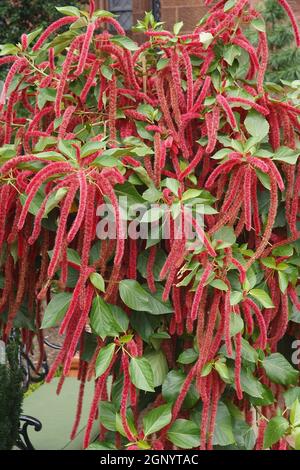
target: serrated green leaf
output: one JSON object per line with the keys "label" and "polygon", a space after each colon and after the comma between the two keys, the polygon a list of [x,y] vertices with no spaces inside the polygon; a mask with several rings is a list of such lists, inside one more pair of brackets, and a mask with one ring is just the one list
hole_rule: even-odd
{"label": "serrated green leaf", "polygon": [[267,292],[262,289],[253,289],[249,291],[249,294],[261,303],[262,306],[267,309],[270,308],[274,308],[274,304],[273,304],[272,300]]}
{"label": "serrated green leaf", "polygon": [[273,418],[268,422],[266,430],[264,436],[264,442],[263,446],[265,449],[270,448],[273,444],[277,443],[287,430],[289,426],[289,424],[287,420],[281,416],[278,416]]}
{"label": "serrated green leaf", "polygon": [[153,372],[151,366],[149,362],[146,358],[142,357],[132,358],[129,367],[129,371],[132,383],[138,388],[145,391],[154,392],[154,381]]}
{"label": "serrated green leaf", "polygon": [[60,292],[62,293],[55,294],[50,301],[45,310],[42,322],[41,328],[44,329],[52,327],[57,325],[63,318],[69,307],[72,297],[72,293],[66,292]]}
{"label": "serrated green leaf", "polygon": [[284,356],[279,353],[274,353],[262,360],[262,365],[267,375],[272,382],[284,385],[296,384],[299,376],[299,372],[293,368]]}
{"label": "serrated green leaf", "polygon": [[200,432],[199,427],[193,421],[184,419],[177,419],[173,424],[169,430],[167,434],[169,440],[175,445],[180,448],[184,449],[188,449],[197,448],[200,444]]}
{"label": "serrated green leaf", "polygon": [[171,410],[172,408],[170,404],[166,404],[153,409],[144,416],[143,421],[143,428],[145,437],[157,432],[169,424],[172,418],[172,414]]}
{"label": "serrated green leaf", "polygon": [[102,348],[101,349],[96,360],[95,369],[95,377],[97,378],[101,376],[105,373],[109,366],[113,357],[115,350],[116,346],[114,342]]}
{"label": "serrated green leaf", "polygon": [[102,275],[98,273],[92,273],[89,278],[94,287],[102,292],[105,292],[105,282]]}

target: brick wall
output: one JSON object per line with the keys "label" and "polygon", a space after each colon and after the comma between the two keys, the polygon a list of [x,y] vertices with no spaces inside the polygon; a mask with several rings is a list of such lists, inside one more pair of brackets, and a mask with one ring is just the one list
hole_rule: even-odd
{"label": "brick wall", "polygon": [[[184,31],[191,31],[199,20],[205,13],[207,9],[204,5],[204,0],[161,0],[161,13],[162,19],[166,24],[166,29],[172,29],[175,22],[184,21]],[[150,11],[152,2],[150,0],[133,0],[133,24],[135,24],[137,19],[143,17],[145,11]],[[300,0],[288,0],[290,4],[295,12],[300,25]],[[107,4],[106,0],[97,0],[98,6],[100,8],[107,8]],[[262,0],[251,0],[254,2]]]}
{"label": "brick wall", "polygon": [[[184,31],[188,31],[192,30],[201,17],[204,15],[207,9],[204,5],[204,0],[161,0],[161,4],[162,20],[166,22],[167,29],[171,29],[173,24],[179,21],[184,21]],[[300,0],[287,0],[292,7],[297,17],[300,25]],[[254,4],[256,0],[252,0]]]}

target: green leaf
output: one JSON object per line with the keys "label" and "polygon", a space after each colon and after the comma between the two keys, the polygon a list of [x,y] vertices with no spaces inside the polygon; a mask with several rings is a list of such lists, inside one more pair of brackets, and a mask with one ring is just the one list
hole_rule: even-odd
{"label": "green leaf", "polygon": [[40,152],[34,155],[37,157],[42,159],[46,159],[52,161],[65,161],[65,157],[63,157],[60,153],[53,151],[48,151],[44,152]]}
{"label": "green leaf", "polygon": [[[176,370],[171,370],[168,374],[162,386],[162,395],[165,401],[169,403],[175,402],[178,396],[186,378],[186,375],[182,371]],[[199,395],[196,388],[194,384],[192,383],[187,394],[185,399],[183,403],[183,409],[187,409],[192,408],[196,404],[199,399]]]}
{"label": "green leaf", "polygon": [[228,291],[228,287],[226,283],[220,279],[214,279],[208,284],[211,286],[215,288],[216,289],[227,292]]}
{"label": "green leaf", "polygon": [[[34,215],[36,215],[40,208],[44,199],[44,193],[42,189],[39,189],[31,203],[29,208],[29,212]],[[26,201],[27,197],[27,195],[23,193],[19,196],[21,204],[24,205]]]}
{"label": "green leaf", "polygon": [[152,434],[157,432],[169,424],[172,418],[171,406],[170,404],[166,404],[153,409],[144,416],[143,421],[143,425],[144,433],[145,437]]}
{"label": "green leaf", "polygon": [[203,190],[195,189],[187,189],[183,194],[181,199],[183,202],[188,200],[196,198],[201,195],[202,191]]}
{"label": "green leaf", "polygon": [[163,182],[163,185],[167,187],[171,192],[177,196],[178,196],[178,192],[180,185],[179,181],[175,180],[177,179],[170,178],[166,178]]}
{"label": "green leaf", "polygon": [[138,358],[132,358],[130,362],[129,371],[132,383],[138,388],[145,391],[154,392],[154,381],[153,372],[151,366],[149,362],[146,358],[140,357]]}
{"label": "green leaf", "polygon": [[266,26],[264,18],[261,16],[258,17],[251,21],[251,25],[258,31],[262,32],[266,32]]}
{"label": "green leaf", "polygon": [[94,11],[93,17],[97,18],[104,17],[116,17],[116,15],[109,11],[103,10],[99,10],[101,9]]}
{"label": "green leaf", "polygon": [[273,444],[277,443],[280,439],[285,433],[289,427],[289,424],[287,420],[281,416],[277,416],[277,417],[272,418],[268,423],[264,436],[264,441],[263,445],[264,449],[270,448]]}
{"label": "green leaf", "polygon": [[272,250],[272,254],[275,256],[280,256],[278,257],[285,256],[290,257],[293,255],[294,249],[292,245],[283,245],[285,246],[278,247]]}
{"label": "green leaf", "polygon": [[276,160],[284,162],[289,164],[294,165],[297,163],[298,158],[300,154],[300,150],[295,150],[288,147],[283,146],[276,150],[276,151],[274,155],[273,160]]}
{"label": "green leaf", "polygon": [[300,430],[298,427],[292,435],[293,439],[294,437],[295,446],[295,450],[300,450]]}
{"label": "green leaf", "polygon": [[72,293],[66,292],[60,292],[62,293],[55,294],[47,306],[44,315],[41,327],[43,329],[52,327],[57,325],[63,318],[68,309],[72,297]]}
{"label": "green leaf", "polygon": [[43,31],[43,28],[41,27],[33,31],[28,34],[27,35],[27,40],[29,46],[35,38]]}
{"label": "green leaf", "polygon": [[89,142],[82,146],[80,154],[81,156],[81,158],[85,158],[97,152],[105,147],[105,142],[101,141],[97,142]]}
{"label": "green leaf", "polygon": [[213,235],[213,240],[219,241],[221,243],[218,243],[217,248],[220,249],[226,248],[232,246],[236,241],[236,237],[233,228],[231,227],[224,226]]}
{"label": "green leaf", "polygon": [[101,292],[105,292],[105,282],[102,275],[98,273],[92,273],[89,277],[90,281],[96,289],[100,290]]}
{"label": "green leaf", "polygon": [[274,257],[266,257],[268,258],[263,258],[261,261],[263,265],[271,269],[275,270],[276,268],[276,261]]}
{"label": "green leaf", "polygon": [[89,451],[103,451],[117,450],[115,446],[110,442],[102,442],[96,441],[92,443],[91,443],[86,450]]}
{"label": "green leaf", "polygon": [[224,49],[224,54],[223,56],[225,61],[231,66],[236,58],[241,55],[241,50],[238,46],[234,45],[230,45]]}
{"label": "green leaf", "polygon": [[173,29],[174,35],[178,35],[184,24],[181,20],[180,22],[175,23],[173,27]]}
{"label": "green leaf", "polygon": [[60,7],[55,7],[57,11],[64,15],[69,16],[75,16],[80,17],[80,11],[78,8],[71,6],[64,6]]}
{"label": "green leaf", "polygon": [[297,399],[292,406],[290,413],[290,420],[291,424],[295,427],[300,426],[300,403],[298,399]]}
{"label": "green leaf", "polygon": [[271,186],[270,182],[270,178],[268,174],[265,173],[258,169],[255,169],[256,173],[259,180],[262,184],[267,190],[270,190]]}
{"label": "green leaf", "polygon": [[[146,352],[144,356],[148,361],[149,362],[153,372],[154,384],[155,388],[162,385],[167,375],[169,370],[167,360],[162,350],[158,350],[160,351],[156,351]],[[153,336],[152,334],[151,339]]]}
{"label": "green leaf", "polygon": [[169,430],[167,434],[169,440],[175,445],[180,448],[185,449],[190,449],[197,448],[200,444],[200,432],[199,427],[193,421],[184,419],[177,419],[173,424]]}
{"label": "green leaf", "polygon": [[126,49],[131,51],[135,51],[138,50],[139,47],[136,42],[135,42],[127,36],[115,35],[110,38],[110,40],[111,42],[116,44]]}
{"label": "green leaf", "polygon": [[272,382],[284,385],[296,384],[298,380],[299,375],[298,371],[294,369],[284,356],[279,353],[274,353],[262,360],[262,365],[267,375]]}
{"label": "green leaf", "polygon": [[244,322],[241,316],[234,313],[232,313],[230,317],[230,333],[231,337],[232,337],[239,333],[243,331],[244,327]]}
{"label": "green leaf", "polygon": [[267,292],[266,292],[262,289],[253,289],[249,291],[249,294],[261,303],[262,306],[267,309],[270,308],[274,308],[274,306],[272,300]]}
{"label": "green leaf", "polygon": [[108,430],[113,432],[116,431],[116,412],[117,412],[115,404],[111,402],[105,401],[100,401],[99,408],[100,408],[99,419],[100,423]]}
{"label": "green leaf", "polygon": [[300,387],[293,387],[282,394],[284,395],[285,403],[287,408],[291,408],[295,401],[295,400],[299,400],[300,402]]}
{"label": "green leaf", "polygon": [[56,89],[48,88],[40,88],[38,94],[37,101],[39,109],[41,110],[47,102],[54,102],[56,97],[57,90]]}
{"label": "green leaf", "polygon": [[[129,407],[126,412],[127,420],[129,428],[134,436],[137,436],[137,432],[135,427],[133,415],[132,411]],[[123,437],[127,437],[125,432],[120,414],[121,413],[116,413],[115,419],[116,429]]]}
{"label": "green leaf", "polygon": [[262,385],[259,380],[254,377],[251,371],[252,370],[242,368],[241,373],[241,384],[242,390],[252,397],[257,398],[262,398],[264,390]]}
{"label": "green leaf", "polygon": [[230,305],[233,306],[238,305],[241,301],[243,298],[243,293],[239,291],[232,291],[230,295]]}
{"label": "green leaf", "polygon": [[173,311],[173,307],[167,302],[163,302],[159,299],[147,292],[137,281],[133,280],[124,280],[120,282],[119,287],[120,296],[125,305],[137,311],[149,312],[153,315],[160,315],[170,313]]}
{"label": "green leaf", "polygon": [[241,354],[242,352],[242,358],[249,362],[256,363],[257,363],[258,359],[258,354],[256,350],[252,347],[246,339],[242,338],[242,342],[241,340],[242,345],[242,349]]}
{"label": "green leaf", "polygon": [[215,430],[213,438],[213,446],[227,446],[235,443],[235,439],[233,433],[232,420],[227,406],[223,402],[219,402],[218,407],[217,413]]}
{"label": "green leaf", "polygon": [[110,81],[112,79],[113,75],[113,69],[107,65],[103,64],[101,67],[101,72],[104,77],[108,80]]}
{"label": "green leaf", "polygon": [[95,377],[97,378],[101,376],[105,373],[109,366],[113,357],[115,350],[116,346],[115,342],[110,344],[102,348],[101,349],[98,356],[96,360],[95,369]]}
{"label": "green leaf", "polygon": [[226,364],[220,360],[219,360],[215,362],[214,366],[219,375],[224,382],[228,382],[230,378],[229,377],[228,368]]}
{"label": "green leaf", "polygon": [[287,274],[283,272],[279,271],[278,274],[279,286],[282,293],[285,293],[287,289],[289,283],[289,279]]}
{"label": "green leaf", "polygon": [[157,70],[159,71],[166,67],[167,64],[168,66],[169,60],[170,59],[164,58],[160,58],[157,63]]}
{"label": "green leaf", "polygon": [[250,402],[255,406],[267,406],[273,404],[275,401],[275,399],[271,389],[264,385],[262,385],[262,394],[261,398],[254,397],[250,397]]}
{"label": "green leaf", "polygon": [[164,214],[164,209],[161,207],[152,207],[152,208],[145,212],[141,220],[141,223],[151,223],[159,220]]}
{"label": "green leaf", "polygon": [[34,152],[43,152],[47,147],[52,146],[57,143],[57,138],[53,136],[49,136],[51,137],[40,137],[38,141],[34,148]]}
{"label": "green leaf", "polygon": [[76,160],[76,153],[75,149],[72,145],[72,143],[77,143],[78,145],[78,141],[71,141],[63,140],[59,140],[58,147],[59,150],[66,156],[72,160]]}
{"label": "green leaf", "polygon": [[212,34],[210,32],[206,32],[204,31],[199,34],[199,41],[203,44],[203,48],[206,50],[210,45],[212,42],[214,38]]}
{"label": "green leaf", "polygon": [[236,0],[227,0],[227,1],[224,6],[224,9],[223,7],[224,12],[226,12],[233,8],[236,4]]}
{"label": "green leaf", "polygon": [[207,363],[203,366],[201,373],[201,377],[205,377],[209,375],[211,372],[213,368],[213,362],[211,361]]}
{"label": "green leaf", "polygon": [[0,45],[0,56],[11,55],[16,55],[20,50],[16,45],[9,43],[5,44]]}
{"label": "green leaf", "polygon": [[255,137],[260,141],[262,140],[268,135],[270,126],[266,118],[256,111],[255,110],[251,110],[248,114],[246,119],[245,120],[245,126],[248,132],[251,136]]}
{"label": "green leaf", "polygon": [[190,364],[194,362],[198,359],[199,355],[194,349],[190,348],[188,349],[187,349],[180,354],[177,360],[180,364]]}
{"label": "green leaf", "polygon": [[104,340],[107,336],[114,337],[119,336],[119,333],[126,331],[128,324],[128,319],[125,313],[118,307],[113,306],[105,302],[101,297],[97,295],[93,301],[90,317],[90,325],[94,332]]}

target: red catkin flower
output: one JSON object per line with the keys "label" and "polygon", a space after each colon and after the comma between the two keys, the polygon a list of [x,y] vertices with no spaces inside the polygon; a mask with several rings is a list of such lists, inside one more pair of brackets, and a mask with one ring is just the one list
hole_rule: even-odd
{"label": "red catkin flower", "polygon": [[201,91],[197,99],[196,99],[192,108],[192,109],[189,110],[194,113],[198,111],[200,108],[203,102],[207,96],[211,85],[211,78],[208,76],[207,76],[204,81]]}
{"label": "red catkin flower", "polygon": [[122,392],[121,401],[120,412],[122,423],[126,436],[130,442],[134,442],[136,440],[129,427],[127,419],[127,402],[130,389],[129,363],[128,358],[127,352],[123,351],[122,356],[122,366],[124,377],[124,382]]}
{"label": "red catkin flower", "polygon": [[87,96],[91,88],[94,84],[94,82],[96,75],[99,70],[99,62],[97,61],[95,61],[88,76],[84,86],[81,92],[80,96],[80,100],[84,103],[85,103]]}
{"label": "red catkin flower", "polygon": [[69,123],[76,108],[75,106],[70,106],[68,107],[67,107],[63,115],[62,122],[59,128],[59,132],[58,135],[59,139],[63,139],[65,136]]}
{"label": "red catkin flower", "polygon": [[154,278],[153,269],[155,264],[156,254],[156,247],[155,245],[150,248],[148,257],[146,270],[147,272],[147,280],[148,286],[151,292],[154,293],[156,292],[155,280]]}
{"label": "red catkin flower", "polygon": [[263,450],[264,446],[264,437],[267,425],[267,421],[262,417],[259,422],[258,428],[258,432],[255,449],[256,450],[258,451]]}
{"label": "red catkin flower", "polygon": [[0,109],[5,103],[5,102],[10,85],[15,76],[22,68],[27,66],[29,64],[28,63],[27,59],[23,58],[18,58],[14,63],[10,69],[6,77],[2,90],[0,97]]}
{"label": "red catkin flower", "polygon": [[28,185],[26,190],[28,194],[28,196],[22,210],[18,224],[18,230],[21,230],[23,228],[25,221],[27,215],[30,207],[30,205],[36,194],[39,188],[47,178],[51,177],[51,176],[70,171],[71,167],[68,163],[62,162],[56,162],[48,165],[38,172],[36,176],[32,179]]}
{"label": "red catkin flower", "polygon": [[252,310],[255,313],[259,328],[260,329],[259,346],[261,349],[265,349],[267,341],[267,333],[265,321],[260,309],[259,308],[255,303],[254,301],[249,298],[247,298],[244,302],[244,304],[249,306]]}
{"label": "red catkin flower", "polygon": [[48,278],[51,279],[54,274],[59,261],[59,259],[63,245],[64,238],[66,235],[66,229],[68,216],[77,190],[77,183],[75,180],[70,186],[62,207],[58,227],[56,234],[54,249],[52,255],[51,261],[50,261],[48,269]]}
{"label": "red catkin flower", "polygon": [[229,288],[225,295],[224,304],[224,321],[225,337],[225,341],[227,352],[230,357],[232,356],[232,352],[231,333],[230,329],[231,319],[231,313],[230,296],[231,292]]}
{"label": "red catkin flower", "polygon": [[251,204],[251,196],[252,174],[252,169],[248,166],[245,171],[244,182],[244,191],[243,195],[244,199],[244,204],[245,222],[246,230],[249,231],[253,228],[251,223],[252,219]]}
{"label": "red catkin flower", "polygon": [[253,101],[249,100],[245,98],[239,97],[228,97],[226,101],[234,106],[236,104],[243,104],[249,106],[254,109],[260,113],[265,116],[269,115],[269,110]]}
{"label": "red catkin flower", "polygon": [[87,200],[87,192],[88,194],[87,182],[85,174],[83,170],[80,170],[77,175],[79,183],[80,198],[78,210],[76,217],[68,233],[67,238],[67,242],[70,243],[72,242],[81,226],[85,216],[85,212]]}
{"label": "red catkin flower", "polygon": [[90,23],[87,28],[87,29],[82,46],[81,53],[79,59],[77,68],[75,72],[75,76],[79,76],[83,73],[86,63],[90,46],[93,36],[95,28],[95,23]]}
{"label": "red catkin flower", "polygon": [[237,129],[237,123],[233,112],[230,106],[228,101],[225,97],[221,95],[217,95],[217,101],[219,104],[223,109],[226,115],[227,115],[228,121],[233,130]]}
{"label": "red catkin flower", "polygon": [[209,278],[211,274],[213,269],[212,264],[208,263],[204,270],[196,291],[195,294],[192,307],[190,316],[193,322],[197,317],[199,306],[203,292],[204,287]]}
{"label": "red catkin flower", "polygon": [[46,29],[39,38],[35,45],[33,47],[33,51],[37,51],[43,44],[48,38],[49,36],[60,28],[69,24],[71,24],[75,22],[78,18],[77,16],[67,16],[62,18],[61,18],[54,22],[48,27]]}
{"label": "red catkin flower", "polygon": [[235,387],[238,399],[241,400],[243,399],[243,394],[241,386],[241,376],[240,378],[241,370],[241,360],[242,342],[242,337],[241,333],[238,333],[235,337],[235,347],[236,345],[235,352]]}
{"label": "red catkin flower", "polygon": [[298,295],[296,289],[289,285],[288,288],[288,293],[294,306],[296,307],[296,309],[300,311],[300,300]]}

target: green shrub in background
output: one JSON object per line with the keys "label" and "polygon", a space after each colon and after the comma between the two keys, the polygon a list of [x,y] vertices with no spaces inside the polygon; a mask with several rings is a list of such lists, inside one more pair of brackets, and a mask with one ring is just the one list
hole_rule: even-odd
{"label": "green shrub in background", "polygon": [[[50,23],[61,16],[55,8],[58,6],[64,6],[65,4],[77,6],[81,6],[87,3],[85,0],[74,1],[74,0],[47,0],[0,0],[0,44],[9,43],[16,43],[20,41],[21,35],[25,32],[29,32],[37,28],[41,27],[45,28]],[[0,79],[5,77],[7,71],[2,68],[0,75]]]}
{"label": "green shrub in background", "polygon": [[269,50],[269,69],[266,76],[266,79],[278,83],[281,79],[291,81],[300,79],[300,50],[296,48],[293,31],[289,20],[284,10],[279,4],[277,0],[267,0],[262,3],[262,11],[266,24],[268,36]]}

